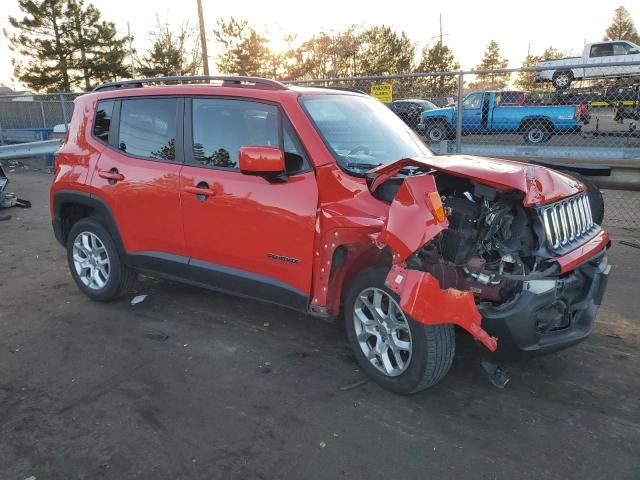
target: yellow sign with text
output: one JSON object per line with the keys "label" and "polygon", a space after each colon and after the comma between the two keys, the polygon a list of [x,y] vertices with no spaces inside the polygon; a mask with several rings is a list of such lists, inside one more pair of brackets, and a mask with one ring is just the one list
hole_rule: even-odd
{"label": "yellow sign with text", "polygon": [[376,98],[384,103],[392,103],[393,91],[392,85],[388,84],[382,84],[378,85],[372,85],[370,91],[370,95]]}

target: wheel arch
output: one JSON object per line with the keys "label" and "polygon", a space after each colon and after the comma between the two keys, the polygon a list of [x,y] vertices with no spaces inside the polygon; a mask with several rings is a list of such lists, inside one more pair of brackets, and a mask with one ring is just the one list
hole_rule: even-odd
{"label": "wheel arch", "polygon": [[102,221],[112,237],[120,254],[124,255],[126,252],[115,219],[111,210],[107,203],[99,197],[93,196],[85,192],[74,191],[70,190],[62,190],[55,193],[53,197],[53,220],[54,232],[57,240],[64,246],[68,239],[68,235],[73,225],[79,220],[90,216],[97,217]]}
{"label": "wheel arch", "polygon": [[547,127],[551,134],[554,130],[554,124],[552,120],[548,117],[540,116],[529,116],[522,119],[518,128],[518,133],[523,133],[529,126],[534,125],[543,125]]}

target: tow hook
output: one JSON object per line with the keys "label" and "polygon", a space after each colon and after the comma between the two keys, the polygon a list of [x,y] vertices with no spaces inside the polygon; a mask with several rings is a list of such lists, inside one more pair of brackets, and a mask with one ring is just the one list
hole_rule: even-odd
{"label": "tow hook", "polygon": [[510,379],[506,372],[505,368],[492,362],[486,360],[482,360],[481,363],[483,369],[487,372],[490,383],[497,388],[502,389],[506,386]]}

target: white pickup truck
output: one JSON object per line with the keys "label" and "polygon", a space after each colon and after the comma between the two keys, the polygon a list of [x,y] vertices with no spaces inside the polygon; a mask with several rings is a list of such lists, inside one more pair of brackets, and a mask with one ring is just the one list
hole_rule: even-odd
{"label": "white pickup truck", "polygon": [[[640,47],[629,41],[617,40],[591,43],[585,45],[582,57],[576,57],[545,61],[539,62],[537,66],[546,68],[535,73],[535,82],[551,81],[557,90],[567,89],[574,80],[604,78],[612,78],[640,76]],[[622,62],[629,63],[629,66],[606,66],[606,64]],[[573,68],[579,65],[593,65],[593,67],[579,68]]]}

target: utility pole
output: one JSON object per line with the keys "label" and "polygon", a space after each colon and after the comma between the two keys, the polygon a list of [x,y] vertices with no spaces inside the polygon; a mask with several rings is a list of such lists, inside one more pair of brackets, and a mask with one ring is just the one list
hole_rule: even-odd
{"label": "utility pole", "polygon": [[201,48],[202,52],[203,68],[203,72],[205,76],[209,76],[208,56],[207,52],[206,35],[205,25],[204,21],[202,4],[202,0],[197,0],[198,13],[200,34]]}
{"label": "utility pole", "polygon": [[442,15],[440,12],[439,17],[439,29],[440,33],[439,37],[440,41],[440,46],[442,46],[443,40],[442,21]]}
{"label": "utility pole", "polygon": [[131,68],[131,78],[133,79],[136,77],[134,59],[132,44],[132,39],[130,31],[130,25],[128,21],[127,22],[127,28],[129,47],[130,58]]}

